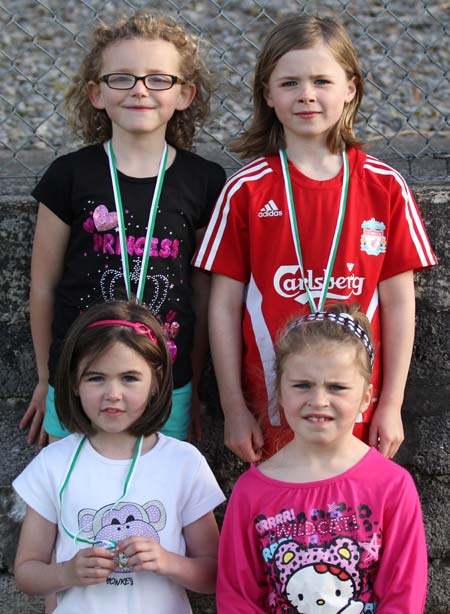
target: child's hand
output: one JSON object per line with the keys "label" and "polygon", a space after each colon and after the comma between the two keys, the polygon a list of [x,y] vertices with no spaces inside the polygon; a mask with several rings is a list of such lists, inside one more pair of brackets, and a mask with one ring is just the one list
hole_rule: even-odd
{"label": "child's hand", "polygon": [[395,408],[390,405],[383,405],[379,403],[371,419],[369,435],[369,445],[378,449],[379,452],[388,458],[392,458],[397,452],[404,439],[404,433],[400,409]]}
{"label": "child's hand", "polygon": [[116,569],[117,565],[114,552],[96,546],[82,549],[69,561],[62,564],[65,578],[63,584],[68,587],[79,586],[88,586],[102,583]]}
{"label": "child's hand", "polygon": [[145,571],[151,571],[161,575],[170,575],[175,572],[172,568],[176,555],[164,549],[156,539],[148,537],[134,536],[119,542],[118,552],[125,555],[127,559],[126,566],[134,572]]}
{"label": "child's hand", "polygon": [[239,407],[239,411],[234,410],[225,413],[224,432],[225,445],[245,462],[258,462],[261,458],[261,451],[264,441],[261,429],[256,419],[246,406]]}
{"label": "child's hand", "polygon": [[31,422],[30,430],[27,437],[27,441],[30,445],[34,443],[37,437],[39,447],[44,447],[48,441],[48,437],[42,426],[45,413],[45,404],[48,387],[48,383],[38,383],[35,389],[29,405],[22,418],[19,424],[20,428],[24,428]]}

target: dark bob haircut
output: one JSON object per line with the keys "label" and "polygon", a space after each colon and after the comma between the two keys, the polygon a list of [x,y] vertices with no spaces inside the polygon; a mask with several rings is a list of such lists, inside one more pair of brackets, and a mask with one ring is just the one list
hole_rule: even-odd
{"label": "dark bob haircut", "polygon": [[[171,357],[159,324],[148,308],[129,301],[114,301],[93,306],[79,316],[69,330],[64,343],[56,374],[55,385],[55,402],[59,419],[69,431],[90,435],[95,434],[95,428],[85,413],[76,392],[79,384],[81,374],[79,370],[81,361],[88,359],[85,369],[98,357],[118,341],[141,355],[151,367],[153,376],[152,387],[146,410],[129,428],[127,432],[135,436],[148,436],[160,430],[166,422],[171,409],[173,384]],[[114,325],[105,325],[88,328],[90,324],[101,320],[123,320],[127,322],[140,323],[153,330],[157,341],[156,345],[146,334],[141,334],[128,326]]]}

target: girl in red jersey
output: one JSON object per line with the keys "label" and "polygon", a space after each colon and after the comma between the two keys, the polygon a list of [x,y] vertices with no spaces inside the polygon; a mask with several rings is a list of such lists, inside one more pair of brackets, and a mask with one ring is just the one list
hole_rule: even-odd
{"label": "girl in red jersey", "polygon": [[210,331],[212,352],[225,419],[225,441],[228,447],[245,461],[254,462],[271,455],[292,437],[274,394],[274,338],[290,317],[323,310],[330,301],[358,302],[371,321],[377,354],[372,381],[374,393],[368,410],[356,418],[355,434],[390,458],[396,453],[403,439],[401,408],[413,344],[415,305],[413,271],[436,263],[419,211],[406,182],[397,171],[362,151],[352,130],[363,93],[363,79],[356,53],[344,27],[332,19],[304,15],[288,17],[270,32],[258,59],[254,83],[254,120],[237,142],[235,149],[245,158],[258,157],[230,178],[220,195],[194,264],[214,273],[210,301]]}

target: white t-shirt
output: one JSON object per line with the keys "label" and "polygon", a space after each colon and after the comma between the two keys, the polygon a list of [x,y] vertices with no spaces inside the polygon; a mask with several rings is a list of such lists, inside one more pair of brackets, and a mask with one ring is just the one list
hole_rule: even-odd
{"label": "white t-shirt", "polygon": [[[134,535],[154,536],[169,551],[184,555],[186,548],[182,532],[184,528],[212,510],[225,499],[206,460],[196,448],[187,443],[159,434],[157,443],[151,450],[140,456],[125,497],[115,504],[123,491],[131,460],[115,460],[103,457],[86,441],[79,455],[63,495],[62,513],[59,504],[59,490],[81,438],[79,434],[74,434],[43,449],[13,482],[13,487],[30,507],[49,521],[58,525],[56,548],[56,562],[70,560],[80,548],[88,546],[69,537],[62,527],[61,518],[70,533],[89,540],[121,540]],[[58,593],[55,614],[77,614],[84,612],[91,614],[151,614],[182,614],[191,612],[185,589],[167,578],[151,572],[134,573],[119,567],[103,584],[86,587],[75,587]]]}

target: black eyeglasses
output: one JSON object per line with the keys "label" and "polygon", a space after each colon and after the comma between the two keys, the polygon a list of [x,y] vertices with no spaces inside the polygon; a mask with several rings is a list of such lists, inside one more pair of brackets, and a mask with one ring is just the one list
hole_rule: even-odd
{"label": "black eyeglasses", "polygon": [[184,84],[186,83],[177,76],[166,74],[151,74],[143,76],[137,76],[125,73],[113,73],[104,75],[97,80],[100,82],[104,82],[109,88],[117,90],[132,90],[138,81],[143,81],[147,89],[152,90],[166,90],[170,89],[176,84]]}

